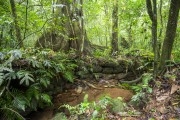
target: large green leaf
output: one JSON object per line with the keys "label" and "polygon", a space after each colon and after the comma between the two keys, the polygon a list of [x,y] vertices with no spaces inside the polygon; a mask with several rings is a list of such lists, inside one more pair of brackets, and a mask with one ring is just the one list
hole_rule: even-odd
{"label": "large green leaf", "polygon": [[47,60],[45,60],[44,62],[43,60],[43,65],[46,67],[50,68],[51,66],[51,62]]}
{"label": "large green leaf", "polygon": [[23,71],[19,71],[18,70],[17,75],[20,80],[21,78],[20,83],[21,84],[25,83],[28,87],[29,85],[30,80],[32,82],[34,82],[33,76],[30,72],[22,70]]}
{"label": "large green leaf", "polygon": [[49,95],[43,93],[42,95],[41,93],[41,99],[45,102],[49,104],[52,104],[51,99]]}
{"label": "large green leaf", "polygon": [[4,81],[4,73],[0,73],[0,87]]}
{"label": "large green leaf", "polygon": [[34,58],[30,58],[28,59],[27,59],[29,63],[30,64],[35,68],[39,68],[40,67],[40,63]]}
{"label": "large green leaf", "polygon": [[32,85],[31,85],[29,89],[26,91],[26,95],[29,101],[30,100],[31,101],[34,96],[36,100],[39,100],[40,96],[39,98],[40,94],[40,91],[38,86]]}
{"label": "large green leaf", "polygon": [[73,74],[71,72],[67,71],[63,74],[63,77],[67,80],[71,82],[73,82]]}
{"label": "large green leaf", "polygon": [[12,72],[6,73],[4,76],[4,78],[8,80],[15,79],[16,79],[16,74],[13,70]]}
{"label": "large green leaf", "polygon": [[23,96],[19,96],[15,97],[15,99],[13,101],[13,106],[19,109],[20,110],[26,111],[25,110],[26,106],[30,104],[28,100]]}
{"label": "large green leaf", "polygon": [[13,72],[13,69],[3,66],[0,66],[0,72],[6,71],[7,72]]}
{"label": "large green leaf", "polygon": [[20,50],[11,50],[9,53],[15,58],[17,59],[22,58],[22,54]]}

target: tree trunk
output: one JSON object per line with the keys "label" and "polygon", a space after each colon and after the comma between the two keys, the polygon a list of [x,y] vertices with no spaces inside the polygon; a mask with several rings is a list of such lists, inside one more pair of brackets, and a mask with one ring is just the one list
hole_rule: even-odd
{"label": "tree trunk", "polygon": [[111,52],[112,54],[116,52],[117,50],[118,52],[118,0],[113,0],[113,6],[112,21],[112,40],[111,45],[112,49]]}
{"label": "tree trunk", "polygon": [[153,0],[153,7],[151,1],[152,0],[146,0],[147,11],[152,22],[152,44],[154,55],[154,76],[156,76],[157,70],[158,53],[157,44],[157,1],[155,0]]}
{"label": "tree trunk", "polygon": [[180,0],[171,0],[170,8],[169,13],[168,22],[166,30],[166,33],[162,49],[162,51],[160,63],[160,69],[163,70],[166,64],[166,61],[171,59],[171,54],[172,50],[175,37],[177,25],[179,12],[180,8]]}
{"label": "tree trunk", "polygon": [[[81,54],[83,52],[89,52],[88,48],[89,50],[90,43],[88,40],[84,25],[83,8],[82,10],[83,4],[83,0],[75,0],[71,1],[67,0],[57,0],[57,4],[52,5],[56,7],[53,15],[54,21],[53,21],[55,26],[53,30],[53,31],[46,33],[45,37],[43,36],[40,37],[36,44],[36,47],[43,47],[54,48],[52,49],[56,51],[59,50],[63,50],[67,51],[71,49],[73,49],[77,50],[77,52]],[[52,40],[52,45],[45,45],[45,38],[49,43],[48,39],[49,41],[50,36],[54,36]],[[57,29],[56,26],[60,26],[61,29]]]}
{"label": "tree trunk", "polygon": [[2,24],[0,34],[0,48],[2,48],[2,44],[4,31],[4,26]]}
{"label": "tree trunk", "polygon": [[[84,48],[84,40],[87,39],[87,35],[85,33],[83,16],[83,12],[82,5],[83,5],[82,0],[74,0],[73,2],[69,2],[66,0],[64,0],[63,4],[65,4],[65,6],[62,11],[62,14],[63,12],[67,20],[63,21],[63,25],[62,25],[65,29],[64,33],[68,36],[69,40],[69,49],[75,49],[80,52],[82,52]],[[76,6],[77,4],[81,6],[82,7],[78,8]]]}
{"label": "tree trunk", "polygon": [[15,1],[14,0],[10,0],[11,9],[12,15],[14,19],[15,29],[16,33],[16,37],[18,41],[19,46],[22,47],[23,47],[23,42],[21,36],[21,31],[18,23],[16,10]]}

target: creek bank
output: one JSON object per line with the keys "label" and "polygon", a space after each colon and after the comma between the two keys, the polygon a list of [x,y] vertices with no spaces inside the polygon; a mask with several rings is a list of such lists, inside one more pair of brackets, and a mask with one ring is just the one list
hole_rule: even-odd
{"label": "creek bank", "polygon": [[[52,120],[56,113],[62,112],[66,114],[65,115],[69,116],[69,111],[66,109],[59,109],[59,107],[65,104],[67,104],[73,106],[80,104],[82,102],[83,102],[85,95],[88,95],[88,100],[89,102],[98,101],[103,97],[108,96],[114,99],[118,97],[122,97],[126,102],[130,101],[130,100],[133,95],[133,91],[123,89],[117,85],[118,81],[117,80],[101,81],[97,82],[96,80],[86,81],[89,84],[84,84],[84,82],[79,82],[83,80],[78,80],[80,81],[77,81],[73,84],[69,84],[69,89],[66,89],[65,91],[58,94],[54,96],[53,101],[54,105],[52,108],[48,108],[42,111],[36,112],[37,113],[32,113],[32,116],[29,118],[32,120]],[[74,84],[77,84],[75,87]],[[91,84],[92,86],[88,85]],[[110,85],[112,86],[109,86]],[[92,87],[93,86],[95,87]]]}
{"label": "creek bank", "polygon": [[[145,69],[137,69],[143,64],[137,60],[139,59],[135,59],[127,58],[129,59],[119,57],[113,58],[106,58],[102,57],[98,58],[87,57],[87,56],[77,60],[76,61],[76,62],[78,66],[75,70],[74,72],[74,76],[75,80],[78,79],[78,83],[76,80],[74,83],[65,82],[63,79],[56,82],[50,86],[48,91],[52,91],[50,94],[54,96],[53,99],[54,107],[50,109],[50,114],[53,114],[50,116],[52,116],[58,111],[58,107],[64,104],[68,104],[73,106],[78,104],[82,102],[85,95],[88,94],[89,101],[96,101],[103,96],[107,95],[113,98],[122,97],[125,101],[129,101],[133,95],[133,92],[129,90],[126,90],[119,88],[118,84],[122,81],[124,80],[129,81],[133,80],[137,78],[141,75],[144,70]],[[39,119],[40,118],[35,117],[35,119],[33,120],[43,120],[45,119],[40,119],[42,118],[47,114],[43,115],[45,111],[49,112],[49,108],[45,110],[41,113],[38,112],[34,115],[39,114],[36,116],[43,116]],[[70,60],[76,60],[72,57],[69,57]],[[67,114],[68,114],[67,110],[63,111]],[[91,84],[87,84],[86,81],[89,83]],[[101,89],[96,89],[96,88],[100,88]],[[80,90],[80,92],[76,91]],[[50,117],[45,117],[48,118]]]}

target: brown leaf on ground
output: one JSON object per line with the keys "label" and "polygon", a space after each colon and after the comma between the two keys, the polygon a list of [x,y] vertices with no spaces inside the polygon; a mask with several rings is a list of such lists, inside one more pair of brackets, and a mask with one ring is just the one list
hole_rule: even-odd
{"label": "brown leaf on ground", "polygon": [[175,93],[179,88],[180,90],[180,86],[173,84],[171,88],[171,94]]}
{"label": "brown leaf on ground", "polygon": [[159,102],[167,100],[166,101],[170,98],[170,91],[167,92],[156,98],[156,100]]}
{"label": "brown leaf on ground", "polygon": [[164,107],[164,103],[163,105],[157,107],[156,110],[157,110],[163,114],[167,113],[168,112],[165,106]]}
{"label": "brown leaf on ground", "polygon": [[83,88],[79,86],[77,87],[79,88],[75,89],[75,90],[77,94],[83,93],[82,92]]}

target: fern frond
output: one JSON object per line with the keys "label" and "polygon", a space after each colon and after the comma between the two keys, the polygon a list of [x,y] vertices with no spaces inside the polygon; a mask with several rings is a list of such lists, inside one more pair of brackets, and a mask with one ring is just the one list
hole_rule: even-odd
{"label": "fern frond", "polygon": [[50,106],[52,104],[51,99],[49,95],[43,93],[42,95],[41,93],[41,98],[44,102],[49,104]]}
{"label": "fern frond", "polygon": [[1,108],[0,109],[1,110],[2,110],[4,115],[6,116],[7,120],[14,120],[12,119],[16,120],[14,119],[19,118],[19,120],[27,120],[25,118],[16,111],[11,108],[5,107]]}
{"label": "fern frond", "polygon": [[63,76],[65,79],[71,82],[73,82],[73,74],[70,72],[68,71],[64,73]]}

